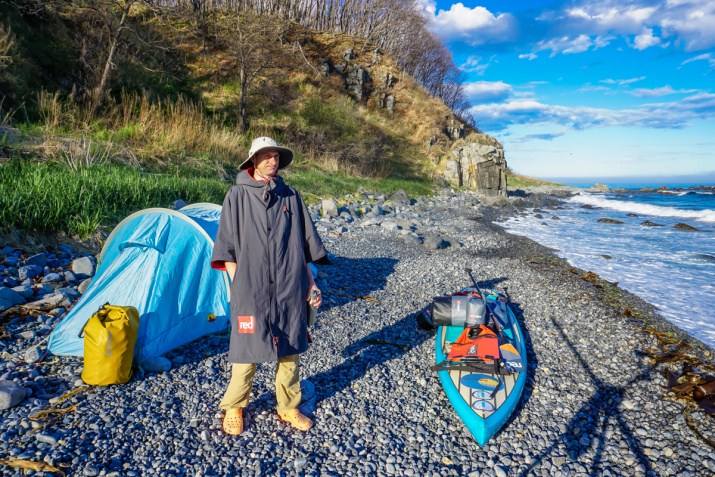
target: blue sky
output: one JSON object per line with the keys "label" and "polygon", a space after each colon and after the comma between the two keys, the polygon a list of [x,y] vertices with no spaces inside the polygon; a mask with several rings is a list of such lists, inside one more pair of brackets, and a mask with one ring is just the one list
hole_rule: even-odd
{"label": "blue sky", "polygon": [[706,183],[715,184],[715,0],[643,0],[563,1],[517,0],[452,2],[443,0],[419,0],[436,33],[446,40],[458,65],[470,75],[467,90],[472,106],[471,111],[480,129],[502,141],[509,166],[518,173],[543,178],[624,178],[656,178],[699,177]]}

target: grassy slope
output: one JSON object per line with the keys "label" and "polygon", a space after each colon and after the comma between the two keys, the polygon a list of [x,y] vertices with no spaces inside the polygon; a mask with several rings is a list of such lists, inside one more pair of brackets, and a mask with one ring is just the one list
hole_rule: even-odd
{"label": "grassy slope", "polygon": [[[220,202],[225,191],[232,185],[237,165],[246,157],[252,137],[268,135],[297,150],[296,162],[285,175],[310,201],[320,197],[339,197],[362,188],[388,193],[401,188],[413,195],[429,194],[433,189],[429,179],[449,146],[442,129],[451,112],[407,77],[401,78],[390,92],[398,98],[393,116],[378,106],[373,95],[360,104],[347,97],[342,79],[334,74],[327,78],[318,77],[297,51],[283,59],[280,68],[259,79],[249,102],[250,127],[244,136],[236,132],[239,89],[231,51],[211,42],[203,53],[194,23],[175,19],[169,24],[136,9],[131,20],[136,28],[148,33],[164,48],[153,51],[140,42],[130,41],[119,56],[112,91],[99,118],[91,118],[86,103],[69,94],[89,73],[83,65],[77,31],[99,42],[99,36],[86,12],[69,7],[48,11],[42,18],[24,18],[0,5],[17,38],[12,64],[0,72],[0,92],[12,92],[4,107],[15,106],[14,122],[20,141],[0,143],[0,157],[31,162],[25,165],[14,162],[0,165],[0,221],[6,229],[13,227],[44,233],[58,230],[87,237],[99,225],[111,227],[129,213],[151,206],[166,206],[174,200]],[[357,63],[369,63],[373,82],[378,85],[387,73],[400,77],[391,59],[383,54],[376,63],[372,48],[362,40],[341,35],[309,31],[292,24],[287,39],[300,42],[307,58],[316,65],[326,58],[335,64],[349,47],[358,53]],[[89,59],[101,64],[102,52],[98,49]],[[41,211],[49,206],[52,210],[45,219]],[[137,63],[139,57],[149,69]]]}
{"label": "grassy slope", "polygon": [[507,178],[508,188],[511,190],[525,187],[546,185],[547,186],[562,186],[559,184],[539,179],[521,175],[515,173],[509,169],[507,169]]}

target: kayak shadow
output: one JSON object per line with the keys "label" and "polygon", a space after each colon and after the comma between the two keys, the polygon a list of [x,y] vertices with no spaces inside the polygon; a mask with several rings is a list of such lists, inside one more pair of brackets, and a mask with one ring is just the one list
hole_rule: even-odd
{"label": "kayak shadow", "polygon": [[[551,321],[560,334],[563,341],[576,358],[585,371],[596,390],[592,397],[584,403],[567,424],[567,431],[562,434],[547,448],[534,457],[534,461],[519,475],[526,475],[547,456],[561,445],[569,449],[570,460],[574,461],[590,450],[594,455],[590,463],[591,467],[588,476],[602,475],[604,469],[599,469],[601,462],[606,461],[603,457],[605,443],[610,437],[606,436],[608,426],[612,423],[618,426],[636,461],[633,465],[641,464],[645,469],[645,474],[651,476],[654,472],[651,463],[643,451],[644,446],[640,444],[641,437],[633,433],[625,421],[617,405],[608,405],[607,402],[621,403],[627,390],[641,381],[649,379],[650,373],[655,367],[650,366],[633,377],[621,387],[602,382],[596,375],[568,337],[559,323],[552,316]],[[577,440],[575,432],[584,437]],[[588,438],[589,434],[595,436],[593,440]],[[578,464],[585,465],[582,461]]]}

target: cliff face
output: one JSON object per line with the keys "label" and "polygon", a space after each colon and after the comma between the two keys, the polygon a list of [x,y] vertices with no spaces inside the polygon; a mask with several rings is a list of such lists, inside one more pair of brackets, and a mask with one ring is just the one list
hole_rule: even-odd
{"label": "cliff face", "polygon": [[464,139],[454,143],[451,152],[451,157],[447,162],[444,174],[445,178],[454,185],[470,187],[480,193],[489,196],[507,196],[506,162],[502,145],[493,137],[480,133],[472,133]]}

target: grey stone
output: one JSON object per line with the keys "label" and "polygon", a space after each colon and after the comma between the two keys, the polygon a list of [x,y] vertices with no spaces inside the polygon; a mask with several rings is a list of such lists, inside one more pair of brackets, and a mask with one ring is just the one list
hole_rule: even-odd
{"label": "grey stone", "polygon": [[694,231],[698,231],[700,230],[696,228],[687,224],[681,223],[679,223],[675,225],[674,224],[673,229],[683,230]]}
{"label": "grey stone", "polygon": [[19,293],[13,289],[5,287],[0,287],[0,311],[3,311],[17,305],[22,305],[26,303],[26,299]]}
{"label": "grey stone", "polygon": [[30,257],[24,261],[24,265],[35,265],[41,267],[45,267],[47,263],[47,259],[45,254],[43,253],[39,253],[41,254],[37,254]]}
{"label": "grey stone", "polygon": [[170,361],[166,358],[162,357],[155,357],[151,358],[146,358],[140,361],[139,364],[145,372],[160,373],[165,372],[170,370],[172,365]]}
{"label": "grey stone", "polygon": [[434,250],[443,249],[450,245],[450,243],[446,241],[441,237],[437,236],[433,236],[425,239],[423,244],[424,248],[430,250]]}
{"label": "grey stone", "polygon": [[37,345],[33,347],[26,351],[24,358],[26,363],[31,364],[38,362],[42,357],[42,353]]}
{"label": "grey stone", "polygon": [[391,232],[398,230],[402,229],[401,228],[400,226],[393,222],[386,221],[381,224],[381,227]]}
{"label": "grey stone", "polygon": [[[479,133],[474,133],[469,136],[465,143],[452,150],[452,159],[447,162],[444,175],[448,181],[458,186],[466,186],[474,189],[481,194],[492,197],[496,196],[507,197],[506,166],[503,148],[497,140],[490,136]],[[463,124],[457,127],[456,121],[452,128],[448,128],[454,139],[464,134]]]}
{"label": "grey stone", "polygon": [[47,310],[55,308],[66,299],[64,295],[60,293],[53,293],[46,296],[40,300],[26,304],[24,308],[28,309],[41,310]]}
{"label": "grey stone", "polygon": [[26,299],[31,297],[34,293],[33,289],[31,287],[27,286],[17,286],[11,289],[16,292]]}
{"label": "grey stone", "polygon": [[60,273],[53,272],[48,274],[41,280],[42,283],[59,282],[63,281],[64,277],[59,274]]}
{"label": "grey stone", "polygon": [[12,267],[16,266],[19,262],[19,258],[14,256],[8,256],[10,257],[6,257],[3,263],[6,267]]}
{"label": "grey stone", "polygon": [[34,330],[27,330],[21,332],[16,335],[20,337],[20,338],[25,339],[27,340],[36,338],[37,334]]}
{"label": "grey stone", "polygon": [[20,403],[26,396],[25,388],[12,381],[2,380],[0,383],[0,410],[5,410],[13,407]]}
{"label": "grey stone", "polygon": [[409,233],[402,236],[402,239],[405,243],[415,245],[422,245],[423,241],[420,237],[413,233]]}
{"label": "grey stone", "polygon": [[55,293],[59,293],[63,295],[64,297],[69,299],[73,301],[79,298],[80,298],[81,294],[77,289],[69,287],[65,287],[63,288],[59,288],[55,289]]}
{"label": "grey stone", "polygon": [[98,476],[100,471],[99,470],[95,465],[94,465],[89,464],[84,468],[83,475],[89,477],[93,477]]}
{"label": "grey stone", "polygon": [[69,246],[65,244],[63,244],[58,246],[58,250],[68,253],[71,255],[76,255],[76,252]]}
{"label": "grey stone", "polygon": [[76,276],[72,271],[68,270],[63,273],[64,279],[65,281],[70,282],[77,282],[78,280]]}
{"label": "grey stone", "polygon": [[325,216],[338,216],[338,207],[337,202],[333,199],[323,199],[321,202],[321,207],[324,212]]}
{"label": "grey stone", "polygon": [[35,265],[27,265],[21,267],[18,271],[18,276],[19,280],[23,281],[32,278],[37,278],[43,274],[43,268],[39,266]]}
{"label": "grey stone", "polygon": [[187,205],[185,201],[179,199],[175,201],[170,205],[170,209],[175,210],[179,210],[183,208]]}
{"label": "grey stone", "polygon": [[299,457],[301,458],[297,458],[294,462],[294,468],[297,470],[299,470],[303,468],[307,463],[307,459],[304,457]]}
{"label": "grey stone", "polygon": [[81,282],[78,288],[78,292],[81,294],[84,294],[91,283],[92,282],[92,278],[87,278]]}
{"label": "grey stone", "polygon": [[385,107],[388,111],[391,115],[394,111],[395,100],[395,96],[393,95],[389,95],[386,100],[385,103]]}
{"label": "grey stone", "polygon": [[77,259],[72,262],[72,270],[76,275],[84,277],[93,277],[95,273],[95,266],[93,262],[87,257],[82,257]]}
{"label": "grey stone", "polygon": [[403,206],[410,205],[411,201],[409,195],[402,189],[400,189],[395,192],[391,194],[388,198],[392,203],[398,206]]}
{"label": "grey stone", "polygon": [[47,434],[39,433],[36,436],[36,440],[42,443],[44,443],[49,444],[53,446],[57,445],[58,442],[56,438],[51,435]]}
{"label": "grey stone", "polygon": [[609,224],[623,224],[625,223],[621,221],[616,219],[605,218],[601,218],[597,220],[597,222]]}

